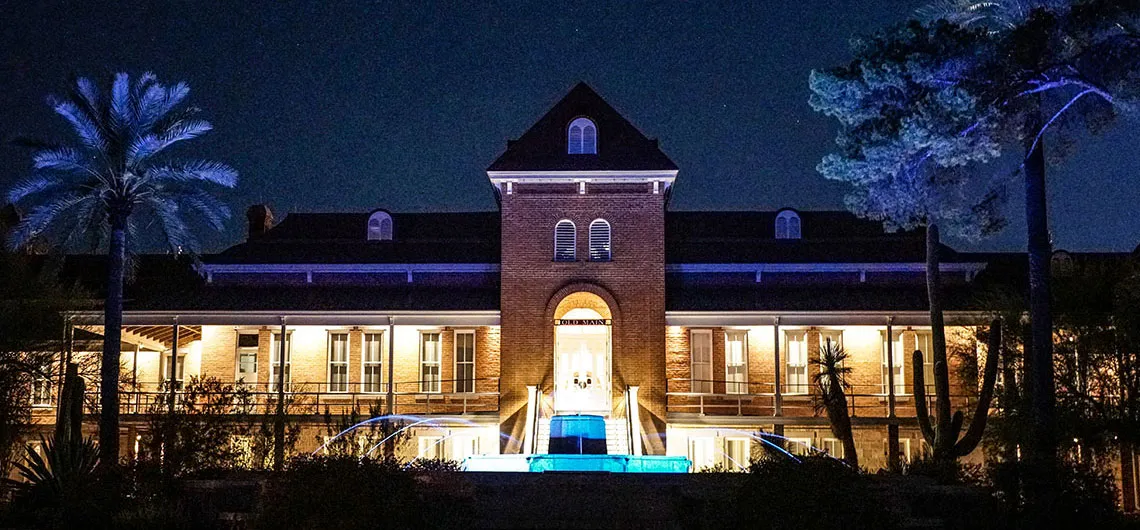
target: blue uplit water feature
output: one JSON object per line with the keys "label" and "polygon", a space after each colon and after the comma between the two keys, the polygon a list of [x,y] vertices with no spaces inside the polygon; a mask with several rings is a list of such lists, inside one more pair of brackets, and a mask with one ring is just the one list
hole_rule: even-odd
{"label": "blue uplit water feature", "polygon": [[490,455],[472,456],[465,459],[462,469],[470,471],[513,472],[599,472],[622,473],[688,473],[692,463],[687,457],[673,456],[623,455],[606,455],[606,439],[605,418],[595,415],[558,415],[551,418],[550,431],[549,454],[525,455]]}

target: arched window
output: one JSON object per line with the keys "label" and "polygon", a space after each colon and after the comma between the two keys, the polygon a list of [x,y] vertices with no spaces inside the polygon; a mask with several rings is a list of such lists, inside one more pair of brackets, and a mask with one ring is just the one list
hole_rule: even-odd
{"label": "arched window", "polygon": [[576,228],[573,222],[569,220],[561,220],[556,225],[554,233],[554,261],[575,261],[576,257]]}
{"label": "arched window", "polygon": [[597,219],[592,221],[589,227],[589,259],[592,261],[610,261],[611,257],[611,226],[605,219]]}
{"label": "arched window", "polygon": [[367,240],[393,240],[393,222],[391,217],[388,213],[381,211],[377,211],[370,216],[367,225]]}
{"label": "arched window", "polygon": [[570,123],[568,130],[568,145],[567,150],[568,154],[597,154],[597,133],[595,124],[589,118],[577,118]]}
{"label": "arched window", "polygon": [[797,213],[791,210],[785,210],[778,213],[775,222],[775,239],[801,239],[801,220]]}

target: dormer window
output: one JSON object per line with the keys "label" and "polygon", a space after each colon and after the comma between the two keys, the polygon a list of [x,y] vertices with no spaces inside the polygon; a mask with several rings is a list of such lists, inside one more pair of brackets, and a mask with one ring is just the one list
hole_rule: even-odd
{"label": "dormer window", "polygon": [[777,213],[775,224],[775,239],[801,239],[801,220],[797,213],[791,210],[785,210]]}
{"label": "dormer window", "polygon": [[595,124],[589,119],[584,117],[573,120],[570,124],[568,130],[568,145],[567,150],[568,154],[597,154],[597,133]]}
{"label": "dormer window", "polygon": [[367,240],[371,241],[376,240],[393,240],[393,222],[391,216],[387,212],[377,211],[369,217],[367,225]]}

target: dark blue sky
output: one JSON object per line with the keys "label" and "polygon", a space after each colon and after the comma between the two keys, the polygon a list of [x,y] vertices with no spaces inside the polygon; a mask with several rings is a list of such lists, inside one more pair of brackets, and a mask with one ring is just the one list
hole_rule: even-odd
{"label": "dark blue sky", "polygon": [[[250,0],[242,2],[6,2],[0,8],[0,138],[19,133],[61,138],[66,132],[44,103],[46,94],[63,92],[72,73],[98,77],[104,87],[112,70],[155,71],[162,80],[190,82],[193,101],[217,128],[207,138],[187,144],[184,152],[230,163],[241,172],[240,186],[225,197],[237,213],[227,234],[203,238],[214,251],[244,236],[244,207],[267,201],[279,216],[291,211],[366,211],[380,206],[394,211],[489,210],[496,206],[483,169],[578,80],[587,82],[664,148],[681,168],[672,203],[673,209],[842,209],[843,185],[823,180],[813,168],[832,145],[836,123],[808,107],[808,71],[848,61],[848,37],[907,18],[921,1],[734,2],[541,4],[462,2],[311,2],[287,7],[276,1]],[[1121,123],[1109,136],[1085,142],[1083,151],[1049,173],[1055,245],[1072,250],[1131,250],[1140,242],[1139,185],[1134,123]],[[958,248],[1024,249],[1024,224],[1016,186],[1006,233]],[[0,149],[0,187],[7,189],[28,167],[27,152],[5,146]]]}

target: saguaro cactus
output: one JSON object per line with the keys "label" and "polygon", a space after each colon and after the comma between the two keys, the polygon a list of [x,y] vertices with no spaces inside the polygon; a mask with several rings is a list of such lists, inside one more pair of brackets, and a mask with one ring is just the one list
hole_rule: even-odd
{"label": "saguaro cactus", "polygon": [[85,382],[78,374],[78,365],[74,363],[68,363],[65,371],[64,382],[59,394],[55,432],[55,444],[66,444],[70,448],[78,447],[83,442],[82,428]]}
{"label": "saguaro cactus", "polygon": [[948,462],[970,453],[977,447],[983,435],[995,383],[1002,341],[1001,320],[997,318],[991,322],[982,383],[975,412],[964,436],[959,440],[964,415],[960,410],[950,414],[949,378],[945,350],[945,333],[935,333],[933,348],[934,371],[937,415],[933,425],[926,405],[925,384],[923,370],[923,352],[915,350],[912,357],[912,366],[916,415],[925,440],[933,449],[933,456],[936,461]]}

